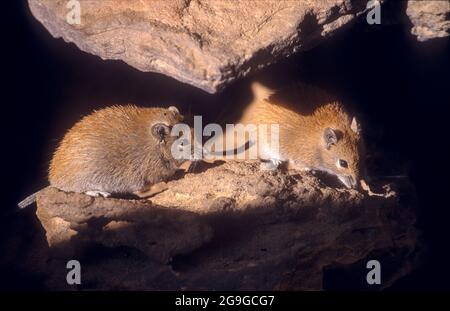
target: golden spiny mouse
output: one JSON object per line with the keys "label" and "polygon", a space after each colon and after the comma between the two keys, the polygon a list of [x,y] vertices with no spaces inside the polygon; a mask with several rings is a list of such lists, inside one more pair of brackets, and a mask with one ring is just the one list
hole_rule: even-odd
{"label": "golden spiny mouse", "polygon": [[[243,113],[242,117],[238,123],[243,124],[248,130],[248,125],[277,124],[279,128],[279,136],[277,152],[268,138],[261,140],[259,131],[252,137],[257,137],[258,142],[253,142],[247,150],[244,159],[248,159],[247,155],[253,151],[260,160],[264,161],[261,166],[265,169],[276,169],[281,163],[286,163],[289,169],[324,171],[336,176],[347,188],[357,188],[364,167],[363,162],[364,149],[358,122],[348,114],[341,103],[325,92],[317,88],[299,83],[291,87],[275,92],[258,83],[252,83],[253,100]],[[209,159],[229,160],[237,158],[223,158],[224,151],[216,148],[210,154]],[[233,135],[225,134],[223,138],[218,135],[217,139],[225,142],[229,139],[233,139]],[[236,147],[236,142],[225,145]],[[247,133],[246,138],[248,147],[248,138],[252,135]]]}
{"label": "golden spiny mouse", "polygon": [[[184,119],[176,107],[162,108],[144,108],[131,105],[124,106],[114,106],[95,111],[91,114],[83,118],[70,129],[65,135],[54,154],[50,164],[49,173],[49,184],[64,191],[83,193],[93,196],[101,195],[107,197],[112,194],[134,194],[143,197],[152,195],[149,187],[165,180],[173,175],[182,161],[174,158],[171,153],[171,148],[176,137],[169,135],[173,126]],[[22,208],[34,202],[37,192],[18,204]],[[185,147],[180,144],[179,148]]]}

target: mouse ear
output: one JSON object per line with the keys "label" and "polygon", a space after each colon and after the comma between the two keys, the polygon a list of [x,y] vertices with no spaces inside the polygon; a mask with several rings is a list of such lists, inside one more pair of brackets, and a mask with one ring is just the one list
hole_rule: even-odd
{"label": "mouse ear", "polygon": [[167,109],[170,111],[176,114],[180,114],[179,110],[174,106],[171,106]]}
{"label": "mouse ear", "polygon": [[170,134],[170,128],[166,124],[160,123],[156,123],[158,124],[154,124],[151,129],[152,135],[156,138],[157,138],[160,143],[164,142],[166,137]]}
{"label": "mouse ear", "polygon": [[327,149],[328,149],[333,145],[337,143],[337,137],[336,133],[333,129],[329,128],[326,128],[324,132],[324,136],[323,136],[326,148]]}
{"label": "mouse ear", "polygon": [[350,128],[351,128],[351,130],[355,132],[357,134],[361,133],[360,132],[360,127],[359,122],[355,119],[357,118],[353,117]]}

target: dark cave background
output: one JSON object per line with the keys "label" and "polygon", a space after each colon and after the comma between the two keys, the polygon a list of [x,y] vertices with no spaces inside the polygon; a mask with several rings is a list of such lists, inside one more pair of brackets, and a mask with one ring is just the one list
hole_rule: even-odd
{"label": "dark cave background", "polygon": [[[422,229],[428,251],[423,264],[419,269],[395,283],[391,290],[450,290],[449,239],[450,235],[449,181],[449,113],[450,39],[437,39],[420,43],[409,33],[411,25],[390,23],[391,18],[382,16],[382,26],[369,26],[364,20],[334,36],[323,44],[309,51],[296,54],[270,67],[256,75],[237,82],[219,94],[213,95],[159,74],[141,72],[119,61],[103,61],[98,57],[82,52],[72,44],[67,44],[61,39],[55,40],[31,15],[25,1],[9,1],[9,8],[5,9],[8,28],[2,48],[3,57],[2,84],[2,121],[4,165],[3,192],[0,213],[0,257],[9,256],[15,264],[27,253],[23,243],[7,255],[1,243],[7,239],[28,239],[33,235],[34,207],[24,211],[16,211],[16,203],[25,196],[47,185],[46,172],[52,152],[64,134],[79,118],[95,109],[114,104],[133,103],[143,106],[164,105],[177,105],[183,112],[202,113],[208,122],[215,121],[233,103],[237,106],[250,100],[249,83],[252,78],[259,78],[276,88],[298,80],[311,83],[330,90],[343,98],[359,116],[369,143],[382,152],[373,156],[380,167],[387,167],[373,172],[382,175],[408,175],[417,188],[420,209],[418,227]],[[21,270],[20,265],[10,264],[0,267],[1,289],[42,289],[41,280]],[[331,289],[356,289],[350,271],[333,271],[326,282]],[[399,5],[399,16],[395,17],[405,21],[404,7]]]}

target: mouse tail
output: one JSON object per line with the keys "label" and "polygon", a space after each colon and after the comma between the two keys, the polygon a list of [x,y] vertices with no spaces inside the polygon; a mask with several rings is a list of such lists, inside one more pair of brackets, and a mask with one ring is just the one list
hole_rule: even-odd
{"label": "mouse tail", "polygon": [[47,188],[48,187],[46,187],[28,196],[17,204],[17,206],[21,209],[25,208],[32,204],[36,202],[36,198],[37,194],[41,192],[42,191]]}
{"label": "mouse tail", "polygon": [[[203,154],[207,157],[202,160],[207,162],[211,161],[213,162],[217,160],[221,160],[224,161],[229,160],[246,159],[246,151],[247,151],[251,148],[256,145],[256,141],[252,139],[250,139],[245,143],[237,148],[225,150],[216,151],[216,150],[212,151],[204,149],[203,150]],[[241,155],[241,157],[238,156]]]}

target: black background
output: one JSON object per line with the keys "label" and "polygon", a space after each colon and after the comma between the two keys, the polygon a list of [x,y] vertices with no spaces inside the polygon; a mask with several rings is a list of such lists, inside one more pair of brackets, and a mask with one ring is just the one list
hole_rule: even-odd
{"label": "black background", "polygon": [[[428,253],[423,266],[394,285],[392,289],[409,290],[450,290],[450,272],[449,230],[450,208],[448,201],[450,191],[448,179],[450,132],[449,62],[450,48],[448,39],[438,39],[420,43],[409,33],[410,26],[405,20],[404,5],[397,5],[400,19],[406,23],[388,25],[392,19],[382,17],[383,26],[369,26],[363,21],[356,26],[344,31],[312,50],[295,55],[256,75],[277,87],[299,79],[331,90],[349,102],[360,117],[369,139],[381,148],[391,166],[390,173],[407,173],[417,188],[420,210],[418,226],[423,230]],[[80,51],[75,46],[53,38],[31,15],[25,1],[13,0],[2,9],[6,24],[2,47],[2,128],[3,178],[0,226],[1,241],[23,236],[23,231],[32,230],[32,211],[16,211],[15,204],[23,197],[47,185],[46,172],[53,149],[66,131],[81,117],[95,109],[118,103],[133,103],[144,106],[161,105],[178,105],[185,111],[204,114],[212,121],[231,103],[242,104],[250,98],[248,89],[249,79],[241,80],[217,95],[212,95],[159,74],[140,72],[119,61],[103,61],[97,57]],[[2,289],[40,289],[40,283],[12,264],[1,267]],[[6,250],[2,248],[16,263],[26,251],[22,249]],[[342,288],[352,288],[344,282]]]}

